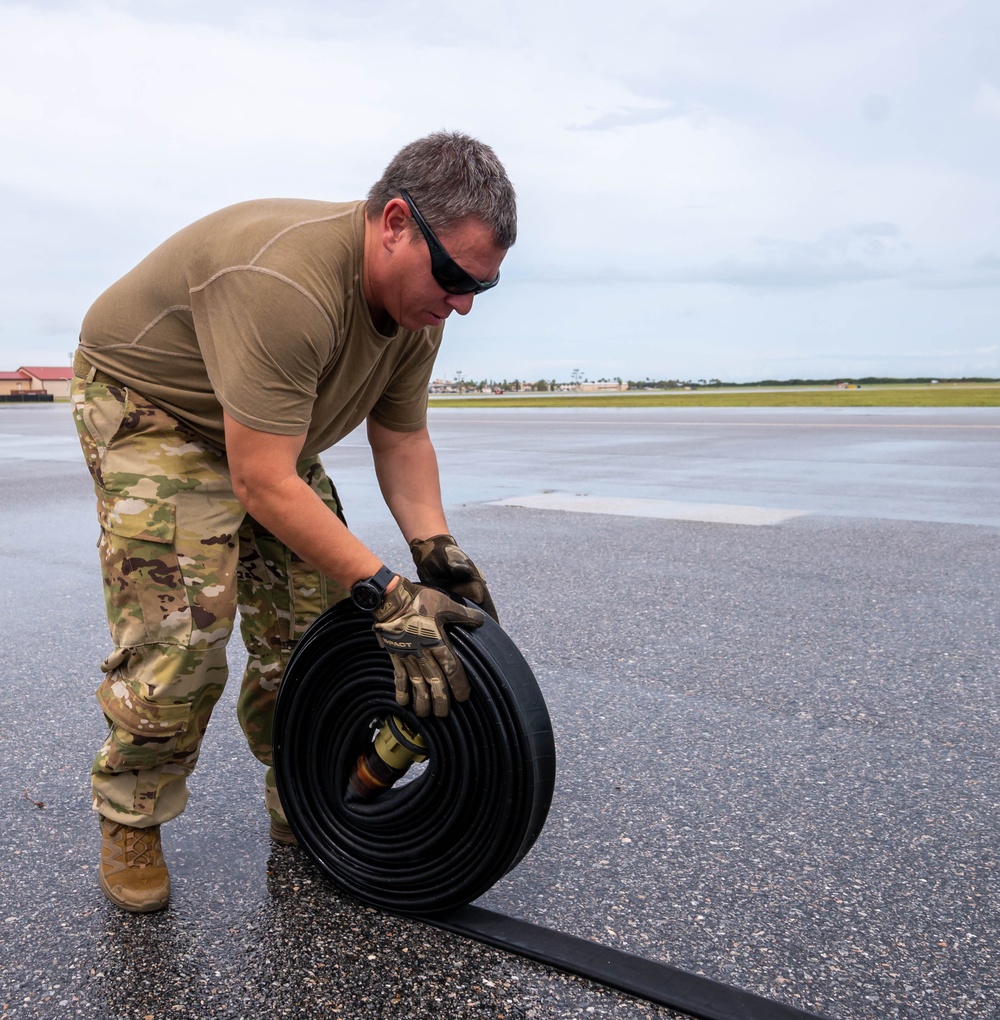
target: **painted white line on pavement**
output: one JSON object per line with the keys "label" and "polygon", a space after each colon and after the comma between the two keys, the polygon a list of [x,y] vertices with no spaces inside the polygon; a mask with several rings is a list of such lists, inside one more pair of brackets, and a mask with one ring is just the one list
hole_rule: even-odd
{"label": "painted white line on pavement", "polygon": [[610,515],[760,526],[774,525],[793,518],[807,515],[809,511],[769,508],[741,505],[693,503],[651,499],[616,497],[595,497],[552,492],[523,496],[494,501],[492,505],[514,506],[527,508]]}

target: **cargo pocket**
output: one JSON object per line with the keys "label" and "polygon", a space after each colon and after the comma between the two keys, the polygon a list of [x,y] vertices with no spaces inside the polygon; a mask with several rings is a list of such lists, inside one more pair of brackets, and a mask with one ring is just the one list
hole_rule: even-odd
{"label": "cargo pocket", "polygon": [[144,685],[112,669],[97,690],[97,700],[110,726],[110,731],[94,763],[93,775],[101,777],[100,796],[121,811],[149,815],[153,813],[164,778],[171,783],[191,770],[177,764],[187,756],[189,743],[193,739],[197,748],[198,735],[188,736],[192,717],[192,702],[165,699],[151,700],[140,693]]}
{"label": "cargo pocket", "polygon": [[108,755],[107,766],[110,771],[140,770],[158,768],[171,762],[177,750],[178,738],[187,730],[192,710],[191,701],[150,700],[137,692],[140,685],[112,672],[100,684],[97,691],[97,699],[102,711],[113,727],[107,749]]}
{"label": "cargo pocket", "polygon": [[121,428],[127,411],[127,391],[122,387],[113,387],[103,384],[89,384],[84,392],[85,399],[80,408],[82,423],[101,454]]}
{"label": "cargo pocket", "polygon": [[107,445],[121,428],[127,413],[127,394],[123,388],[89,382],[79,377],[74,377],[71,386],[71,401],[75,426],[87,466],[97,487],[103,485],[102,465]]}
{"label": "cargo pocket", "polygon": [[98,515],[102,530],[99,545],[104,576],[106,606],[113,639],[117,646],[126,647],[149,643],[186,643],[191,631],[191,607],[174,544],[176,527],[174,504],[160,500],[105,493],[98,500]]}

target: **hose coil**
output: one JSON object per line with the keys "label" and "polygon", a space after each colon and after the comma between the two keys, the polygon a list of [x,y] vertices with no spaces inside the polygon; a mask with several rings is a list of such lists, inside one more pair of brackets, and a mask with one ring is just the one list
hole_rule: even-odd
{"label": "hose coil", "polygon": [[[660,963],[468,905],[523,859],[543,827],[555,782],[555,753],[550,718],[534,676],[512,641],[489,616],[480,629],[449,628],[449,636],[469,678],[473,695],[444,718],[420,718],[395,704],[392,665],[373,634],[370,617],[346,599],[321,615],[302,637],[286,668],[274,716],[274,758],[281,801],[300,844],[323,873],[355,899],[400,914],[414,915],[440,928],[608,985],[704,1020],[825,1020],[821,1016]],[[367,749],[383,719],[393,714],[424,737],[429,757],[425,770],[409,782],[398,784],[372,802],[355,803],[345,795],[357,757]]]}
{"label": "hose coil", "polygon": [[[529,666],[504,630],[488,616],[478,630],[450,626],[449,637],[473,689],[468,702],[452,704],[448,717],[419,718],[395,702],[392,663],[375,638],[370,617],[345,599],[318,617],[299,642],[285,670],[274,718],[274,761],[282,807],[301,846],[325,875],[353,898],[403,914],[436,914],[472,902],[523,859],[540,833],[551,802],[555,778],[554,738],[545,702]],[[428,761],[374,801],[356,803],[345,797],[352,769],[383,720],[394,714],[425,738]]]}

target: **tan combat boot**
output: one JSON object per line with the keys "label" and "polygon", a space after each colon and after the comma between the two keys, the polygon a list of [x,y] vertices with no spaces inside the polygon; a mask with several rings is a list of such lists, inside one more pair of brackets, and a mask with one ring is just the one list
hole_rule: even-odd
{"label": "tan combat boot", "polygon": [[136,828],[112,821],[102,816],[100,821],[102,838],[99,880],[102,889],[109,900],[125,910],[142,913],[163,909],[169,901],[170,880],[162,853],[159,826]]}
{"label": "tan combat boot", "polygon": [[271,838],[278,843],[286,845],[296,845],[298,841],[293,831],[287,821],[279,821],[272,815],[270,821],[270,826],[269,830]]}

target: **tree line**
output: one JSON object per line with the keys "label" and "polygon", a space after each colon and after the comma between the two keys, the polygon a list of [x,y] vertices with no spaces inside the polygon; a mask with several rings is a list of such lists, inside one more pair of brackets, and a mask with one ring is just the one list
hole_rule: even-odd
{"label": "tree line", "polygon": [[854,377],[840,376],[832,379],[765,379],[753,382],[738,383],[713,379],[684,380],[670,379],[653,380],[648,377],[643,380],[628,380],[629,389],[665,389],[711,387],[754,387],[767,386],[771,387],[830,386],[846,383],[859,386],[885,384],[920,384],[927,385],[944,382],[949,383],[994,383],[1000,380],[986,377]]}

